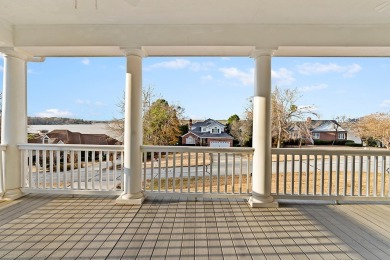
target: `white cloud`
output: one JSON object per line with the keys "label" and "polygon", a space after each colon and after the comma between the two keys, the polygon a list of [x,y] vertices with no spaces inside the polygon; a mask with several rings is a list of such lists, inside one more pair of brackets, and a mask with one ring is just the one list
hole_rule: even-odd
{"label": "white cloud", "polygon": [[82,59],[81,63],[85,65],[90,65],[90,59],[86,58],[85,58],[83,59]]}
{"label": "white cloud", "polygon": [[293,72],[285,68],[280,68],[280,69],[276,71],[274,70],[271,71],[271,76],[274,81],[275,84],[278,85],[282,86],[285,85],[291,85],[295,80],[295,78],[293,76]]}
{"label": "white cloud", "polygon": [[205,75],[207,76],[203,76],[202,75],[201,80],[206,81],[212,80],[214,78],[210,75]]}
{"label": "white cloud", "polygon": [[32,69],[28,69],[27,72],[29,74],[34,74],[34,71]]}
{"label": "white cloud", "polygon": [[99,101],[94,101],[94,102],[90,100],[76,99],[78,100],[73,101],[77,104],[79,105],[83,105],[92,106],[90,105],[99,106],[105,106],[105,104],[103,102]]}
{"label": "white cloud", "polygon": [[176,60],[162,62],[156,63],[148,67],[150,69],[158,68],[171,69],[182,69],[187,67],[192,63],[188,60],[184,59],[174,59]]}
{"label": "white cloud", "polygon": [[342,75],[345,77],[353,77],[354,75],[362,70],[362,67],[358,64],[351,64],[353,65],[349,65],[347,71]]}
{"label": "white cloud", "polygon": [[185,69],[187,68],[193,71],[203,71],[208,70],[216,65],[213,64],[215,63],[209,62],[201,62],[203,63],[195,62],[191,62],[190,60],[184,59],[176,59],[174,60],[156,63],[149,66],[145,68],[145,70],[149,70],[158,68],[167,69]]}
{"label": "white cloud", "polygon": [[86,100],[78,99],[74,101],[76,102],[74,103],[81,105],[85,105],[83,104],[90,105],[91,103],[91,101],[90,100]]}
{"label": "white cloud", "polygon": [[320,90],[328,88],[328,85],[326,84],[314,84],[316,85],[306,86],[298,88],[299,91],[304,92],[309,92],[313,91]]}
{"label": "white cloud", "polygon": [[245,86],[254,84],[254,70],[253,68],[249,70],[246,72],[233,67],[229,68],[220,68],[219,71],[221,71],[223,74],[225,78],[235,78],[239,80]]}
{"label": "white cloud", "polygon": [[388,100],[383,100],[381,104],[380,105],[380,106],[385,108],[390,107],[390,99]]}
{"label": "white cloud", "polygon": [[335,63],[321,64],[323,63],[305,63],[301,65],[296,66],[299,73],[306,75],[318,74],[333,73],[341,73],[345,77],[351,77],[362,70],[362,67],[358,64],[355,63],[353,64],[343,66]]}
{"label": "white cloud", "polygon": [[41,117],[69,117],[73,116],[71,112],[67,111],[65,111],[57,109],[48,109],[42,112],[36,113],[36,116]]}
{"label": "white cloud", "polygon": [[94,105],[97,106],[105,106],[105,104],[104,103],[100,101],[98,101],[94,102]]}
{"label": "white cloud", "polygon": [[210,62],[204,62],[200,63],[196,62],[191,62],[190,69],[193,71],[206,71],[214,67],[215,66],[214,63]]}

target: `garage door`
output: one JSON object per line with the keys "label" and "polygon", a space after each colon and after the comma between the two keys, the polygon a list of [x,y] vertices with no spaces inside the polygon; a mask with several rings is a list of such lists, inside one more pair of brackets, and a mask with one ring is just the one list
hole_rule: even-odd
{"label": "garage door", "polygon": [[211,141],[210,143],[210,147],[230,147],[230,142],[225,142]]}

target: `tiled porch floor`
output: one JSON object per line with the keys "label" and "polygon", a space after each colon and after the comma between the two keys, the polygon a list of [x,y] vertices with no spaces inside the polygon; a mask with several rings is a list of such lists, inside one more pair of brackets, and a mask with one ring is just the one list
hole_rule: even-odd
{"label": "tiled porch floor", "polygon": [[0,258],[5,259],[45,259],[91,259],[216,259],[390,259],[390,205],[376,205],[370,204],[350,205],[282,205],[277,209],[252,209],[242,200],[200,199],[196,201],[192,199],[149,199],[141,206],[115,206],[115,197],[100,197],[44,195],[30,195],[16,201],[0,203]]}

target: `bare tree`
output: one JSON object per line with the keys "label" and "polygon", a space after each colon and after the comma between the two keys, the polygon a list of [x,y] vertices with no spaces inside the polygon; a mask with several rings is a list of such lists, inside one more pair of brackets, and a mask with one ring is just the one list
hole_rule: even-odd
{"label": "bare tree", "polygon": [[290,132],[290,135],[291,139],[298,141],[298,145],[300,149],[303,146],[301,145],[308,142],[311,144],[313,144],[313,142],[311,130],[311,120],[306,120],[304,121],[293,122],[293,126],[289,129],[293,129],[293,135],[292,137]]}
{"label": "bare tree", "polygon": [[295,123],[301,121],[305,121],[308,116],[313,115],[317,117],[319,116],[314,111],[314,106],[310,105],[306,106],[298,106],[297,102],[300,97],[297,89],[280,89],[277,86],[272,93],[272,104],[271,102],[272,110],[272,136],[276,144],[276,148],[280,148],[282,141],[290,139],[290,130],[295,126],[300,127]]}
{"label": "bare tree", "polygon": [[[277,87],[276,86],[272,93],[271,107],[272,111],[271,125],[272,137],[277,147],[279,148],[282,142],[291,138],[291,130],[295,128],[299,132],[299,136],[305,136],[305,138],[311,138],[310,126],[306,122],[306,118],[310,115],[318,116],[314,111],[314,106],[298,106],[297,102],[300,97],[297,89],[288,89],[282,90]],[[231,133],[239,143],[242,146],[251,142],[253,127],[253,107],[252,100],[249,100],[249,104],[246,108],[244,114],[244,119],[232,124],[230,129]],[[302,140],[300,140],[300,141],[302,145]]]}
{"label": "bare tree", "polygon": [[[156,99],[153,87],[149,86],[143,89],[142,96],[143,137],[144,143],[152,145],[169,145],[176,144],[178,140],[178,136],[180,135],[180,120],[183,117],[184,109],[177,105],[171,105],[162,98]],[[120,139],[123,140],[124,128],[124,118],[120,119],[113,119],[107,126],[112,133]],[[125,107],[124,95],[118,104],[118,106],[121,112],[124,113]]]}
{"label": "bare tree", "polygon": [[253,101],[249,100],[249,104],[245,109],[244,113],[244,117],[241,121],[238,117],[238,119],[232,121],[229,126],[230,132],[230,133],[238,142],[239,146],[247,146],[251,145],[252,136],[253,130],[253,109],[252,102]]}
{"label": "bare tree", "polygon": [[359,119],[356,123],[356,128],[361,138],[367,138],[365,139],[371,138],[376,141],[380,142],[382,146],[387,147],[385,148],[390,149],[390,112],[386,113],[376,113],[365,116]]}
{"label": "bare tree", "polygon": [[[118,140],[123,141],[124,129],[124,118],[119,118],[121,119],[114,118],[113,120],[109,122],[106,126],[107,128]],[[144,112],[148,110],[152,102],[152,100],[156,98],[156,96],[154,93],[154,88],[151,86],[146,87],[148,88],[143,88],[142,93],[142,117],[146,113]],[[117,105],[117,106],[122,114],[124,114],[125,110],[125,95],[124,92],[122,97],[119,101]]]}

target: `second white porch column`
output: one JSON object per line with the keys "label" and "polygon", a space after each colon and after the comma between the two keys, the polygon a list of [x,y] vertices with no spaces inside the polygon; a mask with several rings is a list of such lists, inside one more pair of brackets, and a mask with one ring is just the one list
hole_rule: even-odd
{"label": "second white porch column", "polygon": [[117,204],[126,204],[131,205],[142,204],[145,197],[142,191],[141,183],[142,163],[142,158],[141,149],[143,132],[142,123],[142,59],[144,56],[144,52],[140,49],[125,49],[124,51],[126,55],[127,61],[126,85],[125,92],[125,109],[124,142],[124,192],[116,201]]}
{"label": "second white porch column", "polygon": [[271,58],[273,51],[271,50],[255,50],[252,55],[256,62],[255,75],[255,85],[253,101],[253,130],[252,145],[255,150],[253,158],[252,187],[252,196],[249,201],[249,204],[253,207],[277,207],[278,205],[271,195],[272,160],[271,147]]}
{"label": "second white porch column", "polygon": [[4,66],[3,89],[2,114],[1,145],[7,145],[7,148],[3,155],[4,187],[4,193],[2,199],[7,199],[11,200],[19,198],[23,195],[21,188],[21,159],[17,144],[27,143],[27,112],[26,57],[22,56],[12,50],[4,53]]}

